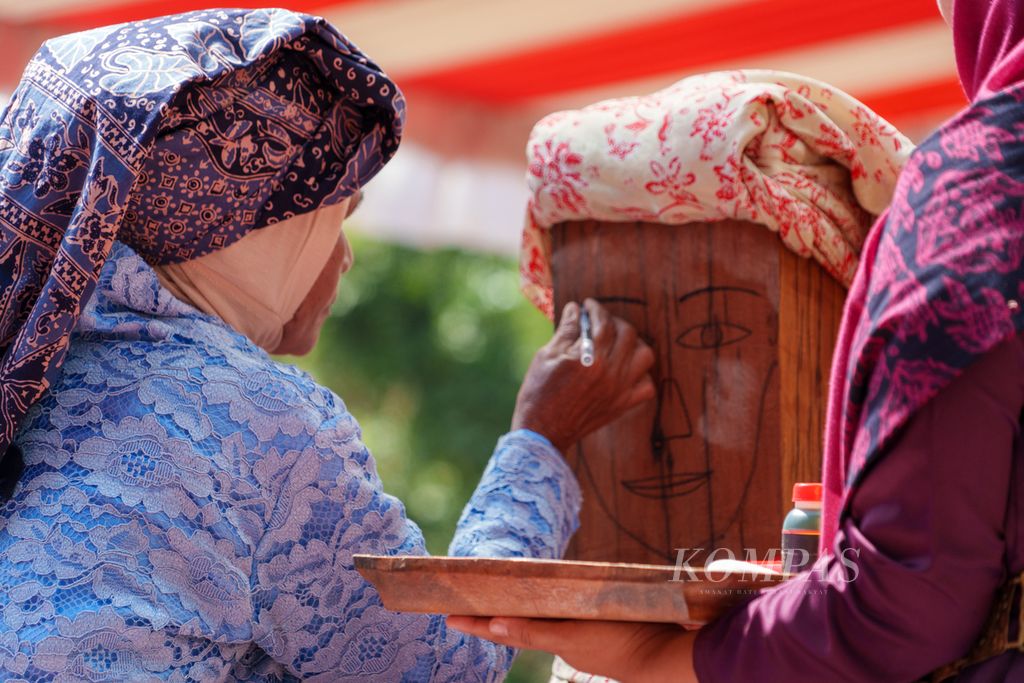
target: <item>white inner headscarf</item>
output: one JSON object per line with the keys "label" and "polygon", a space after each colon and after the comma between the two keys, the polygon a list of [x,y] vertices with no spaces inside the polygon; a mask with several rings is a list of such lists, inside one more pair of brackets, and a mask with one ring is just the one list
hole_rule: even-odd
{"label": "white inner headscarf", "polygon": [[267,351],[272,352],[279,346],[285,324],[289,322],[321,273],[341,235],[342,226],[350,201],[348,197],[342,202],[285,220],[251,232],[228,247],[187,262],[160,266],[154,269],[162,285],[177,297],[206,313],[217,316],[233,328]]}

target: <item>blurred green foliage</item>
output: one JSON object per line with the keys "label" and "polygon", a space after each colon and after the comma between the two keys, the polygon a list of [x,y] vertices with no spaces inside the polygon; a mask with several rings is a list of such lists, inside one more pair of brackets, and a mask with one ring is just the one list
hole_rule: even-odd
{"label": "blurred green foliage", "polygon": [[[338,297],[315,351],[297,363],[341,396],[364,430],[364,440],[375,457],[386,490],[406,503],[408,515],[422,527],[431,554],[445,554],[460,512],[475,487],[498,437],[507,431],[519,385],[534,351],[550,337],[552,324],[519,293],[517,265],[512,259],[453,250],[421,251],[353,235],[355,266],[341,281]],[[518,683],[548,681],[550,656],[523,652],[507,680]]]}

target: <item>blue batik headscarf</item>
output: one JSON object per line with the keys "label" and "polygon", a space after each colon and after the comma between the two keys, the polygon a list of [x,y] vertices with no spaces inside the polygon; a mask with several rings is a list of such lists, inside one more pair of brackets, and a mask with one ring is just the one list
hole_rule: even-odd
{"label": "blue batik headscarf", "polygon": [[10,445],[26,412],[58,378],[72,332],[115,240],[128,244],[152,265],[186,261],[231,245],[251,230],[343,200],[378,172],[397,150],[404,119],[404,99],[393,82],[325,20],[281,10],[209,10],[102,28],[47,41],[32,59],[0,120],[0,451],[7,454],[0,469],[0,491],[9,495],[21,471],[20,453]]}

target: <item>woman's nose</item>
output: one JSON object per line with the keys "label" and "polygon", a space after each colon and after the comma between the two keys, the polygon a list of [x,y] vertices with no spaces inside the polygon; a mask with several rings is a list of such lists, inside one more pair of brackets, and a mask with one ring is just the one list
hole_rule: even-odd
{"label": "woman's nose", "polygon": [[340,243],[343,253],[340,268],[340,273],[343,275],[349,271],[354,264],[355,256],[346,235],[342,231],[340,238]]}

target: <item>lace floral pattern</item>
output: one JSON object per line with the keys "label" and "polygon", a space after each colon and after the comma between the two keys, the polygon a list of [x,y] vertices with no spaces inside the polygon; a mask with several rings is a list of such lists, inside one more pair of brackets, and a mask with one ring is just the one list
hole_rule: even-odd
{"label": "lace floral pattern", "polygon": [[[89,681],[492,680],[502,677],[511,662],[511,650],[447,630],[441,616],[395,614],[384,609],[375,590],[352,569],[352,553],[424,554],[423,537],[399,501],[385,494],[357,424],[340,399],[297,369],[277,363],[228,327],[175,299],[159,285],[151,269],[128,248],[117,244],[77,328],[59,383],[32,408],[16,441],[24,449],[27,471],[0,519],[0,678],[7,680]],[[526,432],[514,432],[500,440],[479,487],[463,513],[450,553],[454,555],[560,557],[576,524],[580,495],[574,476],[550,444]]]}

